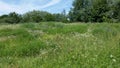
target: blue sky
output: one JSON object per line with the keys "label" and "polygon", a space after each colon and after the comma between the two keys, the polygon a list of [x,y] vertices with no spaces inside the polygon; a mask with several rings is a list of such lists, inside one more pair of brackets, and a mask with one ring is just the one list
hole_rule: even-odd
{"label": "blue sky", "polygon": [[73,0],[0,0],[0,15],[5,14],[7,14],[11,12],[16,12],[22,14],[29,11],[36,10],[47,11],[53,13],[59,13],[63,11],[63,9],[65,9],[67,13],[69,11],[72,6],[72,4]]}

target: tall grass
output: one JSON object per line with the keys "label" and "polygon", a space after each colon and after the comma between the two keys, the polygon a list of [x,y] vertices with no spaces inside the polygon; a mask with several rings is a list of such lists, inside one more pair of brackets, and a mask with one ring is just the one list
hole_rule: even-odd
{"label": "tall grass", "polygon": [[36,23],[38,24],[31,23],[19,24],[19,27],[15,29],[6,28],[2,29],[0,29],[0,68],[119,68],[120,66],[120,49],[119,51],[120,45],[120,28],[119,23],[117,24],[105,24],[107,23],[99,24],[75,24],[77,23],[69,24],[49,22],[48,23],[42,22],[44,23]]}

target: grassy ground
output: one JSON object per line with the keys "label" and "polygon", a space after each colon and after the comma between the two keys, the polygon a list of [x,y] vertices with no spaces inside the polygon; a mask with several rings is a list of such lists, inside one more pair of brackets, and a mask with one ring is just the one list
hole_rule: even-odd
{"label": "grassy ground", "polygon": [[0,25],[0,68],[120,68],[120,24],[109,24],[105,23],[101,24],[85,24],[75,23],[71,24],[55,23],[50,22],[46,23],[42,22],[44,23],[39,23],[33,24],[35,23],[30,23],[11,25]]}

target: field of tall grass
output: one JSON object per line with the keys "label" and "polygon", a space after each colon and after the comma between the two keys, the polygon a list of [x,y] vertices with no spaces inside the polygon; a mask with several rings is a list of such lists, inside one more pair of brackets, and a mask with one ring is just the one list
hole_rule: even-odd
{"label": "field of tall grass", "polygon": [[42,22],[40,23],[33,23],[13,24],[9,24],[3,25],[5,24],[0,25],[0,68],[120,68],[120,24],[118,23],[103,23],[99,24],[99,23],[94,24],[90,23],[75,23],[69,24],[54,22]]}

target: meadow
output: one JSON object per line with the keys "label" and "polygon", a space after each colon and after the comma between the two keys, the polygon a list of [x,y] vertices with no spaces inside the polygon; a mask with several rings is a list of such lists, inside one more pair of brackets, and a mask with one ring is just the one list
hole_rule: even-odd
{"label": "meadow", "polygon": [[120,23],[68,23],[68,24],[57,22],[42,22],[40,23],[31,23],[11,24],[1,24],[0,27],[0,68],[120,68]]}

